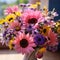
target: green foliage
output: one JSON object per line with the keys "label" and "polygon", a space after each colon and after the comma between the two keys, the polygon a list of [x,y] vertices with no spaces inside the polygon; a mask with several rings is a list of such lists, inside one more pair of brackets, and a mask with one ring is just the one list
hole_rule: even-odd
{"label": "green foliage", "polygon": [[17,0],[16,4],[17,2],[17,4],[22,3],[28,3],[28,0]]}
{"label": "green foliage", "polygon": [[17,4],[17,5],[21,3],[28,3],[28,0],[18,0],[14,3],[9,4],[3,3],[0,2],[0,7],[1,13],[0,14],[0,18],[5,16],[4,15],[3,13],[5,8],[9,6],[12,6]]}
{"label": "green foliage", "polygon": [[24,3],[27,3],[28,1],[29,0],[24,0]]}

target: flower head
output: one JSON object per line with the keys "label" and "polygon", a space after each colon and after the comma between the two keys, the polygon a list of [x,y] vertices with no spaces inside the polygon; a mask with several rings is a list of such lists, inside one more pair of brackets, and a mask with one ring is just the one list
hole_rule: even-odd
{"label": "flower head", "polygon": [[41,28],[43,29],[40,28],[40,31],[42,35],[47,36],[48,36],[49,30],[50,32],[50,27],[45,25]]}
{"label": "flower head", "polygon": [[58,21],[57,21],[54,29],[55,29],[58,34],[60,34],[60,20]]}
{"label": "flower head", "polygon": [[48,40],[50,41],[50,45],[54,46],[57,45],[58,45],[57,36],[58,35],[53,32],[52,31],[51,29],[48,35]]}
{"label": "flower head", "polygon": [[21,30],[21,24],[17,21],[15,21],[11,23],[10,24],[9,28],[14,30],[18,32],[19,31]]}
{"label": "flower head", "polygon": [[43,53],[46,51],[46,47],[43,47],[39,49],[38,52]]}
{"label": "flower head", "polygon": [[24,33],[20,33],[20,35],[16,37],[15,41],[13,42],[15,45],[15,49],[19,52],[24,54],[25,53],[26,54],[31,52],[34,51],[33,47],[37,47],[36,46],[32,37],[30,36],[28,35],[30,34],[25,35]]}
{"label": "flower head", "polygon": [[55,46],[47,46],[47,50],[52,52],[56,52],[58,50],[58,46],[57,45]]}
{"label": "flower head", "polygon": [[5,22],[9,23],[13,22],[16,18],[16,15],[12,14],[10,14],[6,16],[5,21]]}
{"label": "flower head", "polygon": [[6,31],[4,31],[3,36],[5,41],[7,41],[11,40],[14,36],[13,30],[6,29]]}
{"label": "flower head", "polygon": [[6,23],[5,22],[5,20],[4,19],[0,19],[0,24]]}
{"label": "flower head", "polygon": [[15,40],[11,39],[8,43],[8,47],[11,49],[9,50],[13,49],[14,45],[13,47],[13,41]]}
{"label": "flower head", "polygon": [[34,30],[33,26],[30,25],[28,26],[27,27],[25,30],[26,35],[27,33],[31,34],[35,31]]}
{"label": "flower head", "polygon": [[37,4],[32,4],[28,7],[31,8],[35,8],[33,9],[37,8]]}
{"label": "flower head", "polygon": [[39,45],[44,45],[45,41],[46,43],[45,37],[39,34],[36,34],[34,38],[34,41],[36,45],[41,46]]}
{"label": "flower head", "polygon": [[60,26],[60,20],[56,22],[56,27]]}
{"label": "flower head", "polygon": [[42,4],[41,3],[40,1],[35,3],[38,5]]}
{"label": "flower head", "polygon": [[22,16],[23,22],[27,24],[35,24],[39,22],[39,20],[37,19],[42,18],[42,15],[40,11],[34,11],[30,10],[25,12],[24,12]]}
{"label": "flower head", "polygon": [[11,14],[15,12],[19,11],[18,6],[12,6],[14,7],[9,7],[5,9],[7,10],[4,10],[5,15]]}
{"label": "flower head", "polygon": [[57,33],[60,34],[60,27],[57,28]]}
{"label": "flower head", "polygon": [[16,16],[21,16],[23,14],[19,11],[18,11],[16,12],[15,13]]}

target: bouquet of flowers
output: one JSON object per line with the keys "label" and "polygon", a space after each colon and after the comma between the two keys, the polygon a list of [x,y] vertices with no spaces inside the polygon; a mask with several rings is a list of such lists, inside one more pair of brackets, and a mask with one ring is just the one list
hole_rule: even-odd
{"label": "bouquet of flowers", "polygon": [[44,52],[47,50],[54,52],[56,52],[58,50],[58,46],[60,42],[59,39],[60,41],[60,20],[56,21],[55,23],[54,18],[54,17],[58,16],[57,11],[56,13],[54,8],[53,11],[48,11],[46,7],[43,8],[43,10],[39,9],[39,7],[40,3],[36,3],[35,5],[31,4],[21,4],[18,6],[7,7],[4,11],[5,16],[4,18],[0,20],[0,25],[2,25],[3,31],[3,40],[1,41],[3,45],[4,42],[6,45],[7,46],[11,49],[13,49],[17,51],[19,53],[21,53],[27,55],[32,53],[32,55],[35,51],[34,57],[35,55],[35,58],[40,58],[42,57]]}

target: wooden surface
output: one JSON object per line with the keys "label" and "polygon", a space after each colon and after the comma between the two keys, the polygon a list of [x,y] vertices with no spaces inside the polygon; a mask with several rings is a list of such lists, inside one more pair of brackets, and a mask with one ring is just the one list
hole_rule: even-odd
{"label": "wooden surface", "polygon": [[10,49],[4,44],[3,46],[0,42],[0,50]]}
{"label": "wooden surface", "polygon": [[43,60],[60,60],[60,52],[56,52],[56,53],[49,52],[47,51],[44,55]]}

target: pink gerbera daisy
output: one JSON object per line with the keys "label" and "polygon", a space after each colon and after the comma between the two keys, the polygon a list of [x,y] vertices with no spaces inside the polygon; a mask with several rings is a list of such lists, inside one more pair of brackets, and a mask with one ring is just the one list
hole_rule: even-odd
{"label": "pink gerbera daisy", "polygon": [[11,29],[15,30],[16,31],[20,31],[21,29],[21,24],[17,21],[15,21],[11,23],[9,27]]}
{"label": "pink gerbera daisy", "polygon": [[58,43],[57,39],[57,35],[53,32],[52,33],[52,29],[48,34],[48,40],[50,41],[50,45],[53,46],[57,45]]}
{"label": "pink gerbera daisy", "polygon": [[25,53],[26,54],[31,52],[34,51],[33,47],[37,47],[36,46],[33,40],[33,36],[32,38],[29,34],[25,35],[24,33],[20,33],[20,35],[16,37],[15,41],[14,39],[15,49],[18,50],[16,51],[21,53],[24,54]]}
{"label": "pink gerbera daisy", "polygon": [[22,19],[24,23],[29,24],[34,24],[38,23],[40,19],[38,18],[42,18],[42,13],[39,11],[27,10],[29,11],[25,11],[22,16]]}
{"label": "pink gerbera daisy", "polygon": [[18,6],[12,6],[14,7],[9,7],[5,9],[7,10],[4,10],[4,14],[6,15],[19,11],[19,10]]}

